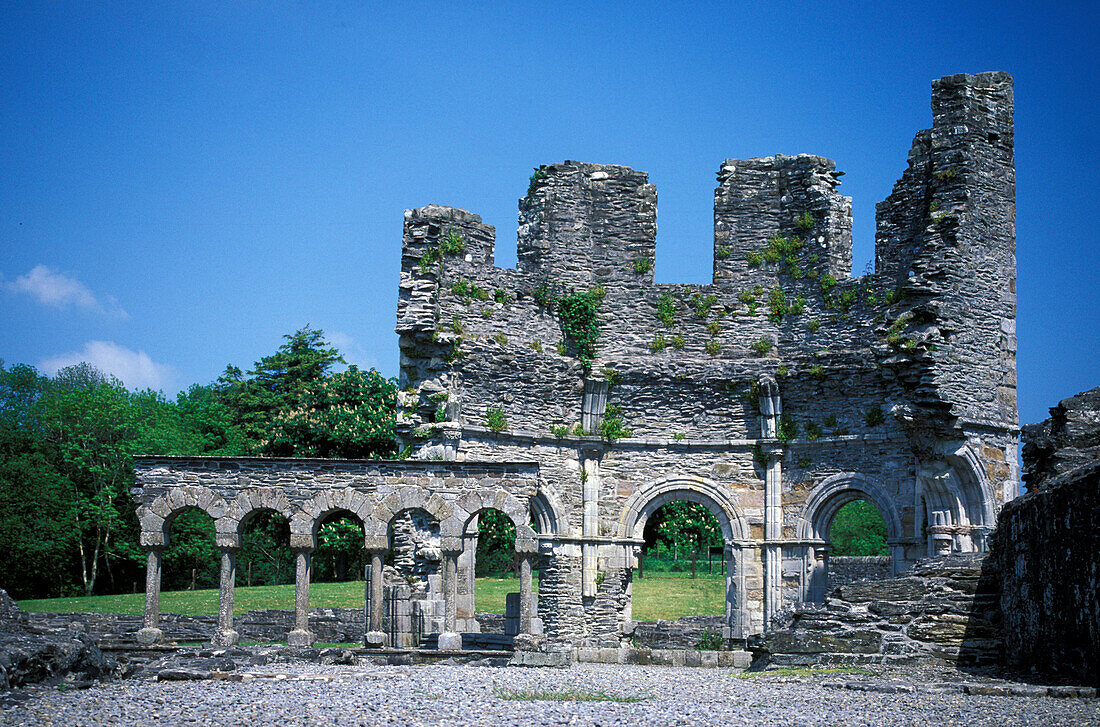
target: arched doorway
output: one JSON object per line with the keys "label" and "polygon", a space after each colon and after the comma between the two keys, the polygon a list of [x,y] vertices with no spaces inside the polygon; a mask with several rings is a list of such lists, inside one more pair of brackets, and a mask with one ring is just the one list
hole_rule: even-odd
{"label": "arched doorway", "polygon": [[[724,591],[724,625],[721,636],[725,640],[747,638],[750,628],[744,595],[746,591],[744,553],[748,538],[748,527],[732,492],[728,489],[703,478],[685,477],[674,477],[652,483],[636,491],[625,503],[619,524],[621,536],[645,540],[647,523],[664,507],[673,503],[690,503],[698,507],[688,508],[677,505],[672,506],[680,511],[698,513],[701,507],[717,522],[723,549]],[[631,615],[633,619],[633,583],[630,587]]]}
{"label": "arched doorway", "polygon": [[899,569],[899,560],[904,559],[901,521],[892,497],[882,486],[857,473],[842,473],[825,479],[813,489],[806,501],[803,518],[799,526],[799,538],[808,542],[804,556],[806,579],[803,588],[804,601],[822,602],[829,589],[829,560],[832,547],[831,533],[835,523],[841,526],[840,532],[847,537],[846,548],[860,541],[868,547],[876,547],[875,533],[861,532],[861,525],[876,527],[880,524],[885,531],[885,544],[891,559],[884,575],[894,575]]}

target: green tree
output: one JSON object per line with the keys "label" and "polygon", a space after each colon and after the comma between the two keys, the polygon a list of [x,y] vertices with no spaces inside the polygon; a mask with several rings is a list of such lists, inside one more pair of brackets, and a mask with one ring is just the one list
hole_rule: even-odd
{"label": "green tree", "polygon": [[291,456],[361,458],[390,456],[396,452],[395,419],[397,386],[394,381],[386,378],[373,369],[362,371],[353,365],[347,370],[309,384],[301,391],[298,406],[290,410],[280,411],[274,417],[265,451],[276,456]]}
{"label": "green tree", "polygon": [[478,538],[475,563],[475,576],[501,575],[510,572],[513,568],[515,548],[516,529],[510,518],[498,509],[483,510],[478,516]]}
{"label": "green tree", "polygon": [[41,414],[42,395],[48,381],[31,366],[19,365],[6,369],[0,360],[0,551],[5,555],[0,561],[0,583],[16,598],[69,595],[74,589],[75,511],[71,484],[55,466],[45,445]]}
{"label": "green tree", "polygon": [[313,573],[316,580],[323,581],[343,581],[362,577],[365,565],[365,554],[363,548],[363,529],[359,521],[352,517],[344,516],[324,522],[318,530],[318,546],[313,559]]}
{"label": "green tree", "polygon": [[720,525],[716,517],[703,505],[687,501],[672,501],[657,510],[647,523],[646,530],[652,533],[653,539],[661,542],[668,548],[674,547],[685,552],[706,552],[706,548],[722,546],[722,541]]}
{"label": "green tree", "polygon": [[162,589],[167,590],[180,590],[190,588],[193,583],[196,588],[213,588],[218,586],[220,577],[220,554],[215,545],[215,528],[213,519],[203,511],[191,508],[177,513],[170,524],[168,545],[163,552]]}
{"label": "green tree", "polygon": [[832,546],[831,554],[841,556],[881,556],[890,555],[886,540],[887,532],[886,525],[877,508],[870,501],[858,500],[846,504],[837,511],[829,528],[829,538]]}
{"label": "green tree", "polygon": [[256,453],[266,453],[272,422],[282,413],[292,412],[302,408],[308,390],[323,380],[334,365],[345,362],[336,349],[329,346],[320,330],[313,329],[308,326],[284,337],[285,341],[274,354],[260,359],[246,377],[239,368],[230,365],[213,386],[221,401],[233,414],[234,424],[241,429]]}
{"label": "green tree", "polygon": [[41,415],[45,445],[50,451],[50,457],[67,487],[68,520],[72,523],[81,584],[86,595],[91,595],[96,587],[101,562],[113,579],[112,559],[131,558],[137,554],[133,542],[122,537],[136,521],[133,502],[128,493],[133,481],[132,453],[138,439],[138,420],[128,392],[117,379],[109,379],[89,365],[81,363],[61,370],[43,389]]}

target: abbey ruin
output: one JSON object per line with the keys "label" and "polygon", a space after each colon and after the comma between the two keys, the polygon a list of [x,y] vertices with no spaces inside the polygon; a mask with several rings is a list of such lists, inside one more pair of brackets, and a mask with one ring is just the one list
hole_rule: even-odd
{"label": "abbey ruin", "polygon": [[192,506],[214,517],[222,556],[221,618],[215,642],[234,643],[232,613],[235,555],[245,522],[263,508],[287,516],[298,556],[297,622],[290,643],[311,643],[308,617],[310,557],[322,519],[343,510],[362,520],[370,559],[365,597],[368,645],[408,646],[411,633],[438,633],[439,648],[456,648],[474,627],[473,573],[478,513],[502,510],[516,526],[521,575],[515,632],[543,632],[549,641],[578,647],[619,647],[632,634],[631,583],[647,518],[670,500],[689,500],[706,506],[721,522],[727,572],[725,638],[731,647],[765,631],[786,605],[823,600],[829,559],[829,525],[838,508],[855,499],[868,499],[884,516],[895,574],[927,555],[984,551],[999,509],[1018,494],[1016,382],[1013,96],[1011,76],[1000,72],[946,77],[932,83],[933,127],[916,134],[906,167],[889,197],[877,206],[875,272],[852,278],[851,201],[837,191],[841,174],[829,159],[803,154],[721,162],[715,194],[712,284],[654,284],[657,197],[645,173],[621,166],[566,162],[539,167],[520,203],[517,269],[494,268],[495,230],[471,212],[433,205],[406,211],[397,322],[401,351],[398,429],[408,459],[388,461],[139,457],[136,497],[149,566],[144,641],[158,640],[159,559],[173,515]]}

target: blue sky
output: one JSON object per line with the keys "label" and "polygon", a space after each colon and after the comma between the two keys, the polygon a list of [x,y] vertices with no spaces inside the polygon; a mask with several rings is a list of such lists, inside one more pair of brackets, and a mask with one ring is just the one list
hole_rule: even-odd
{"label": "blue sky", "polygon": [[398,356],[394,326],[403,209],[435,203],[464,207],[498,227],[497,264],[515,263],[516,203],[534,166],[566,159],[623,164],[647,171],[659,192],[656,276],[661,282],[709,282],[714,178],[722,159],[808,152],[829,156],[847,173],[840,191],[854,198],[856,275],[873,256],[874,208],[902,172],[914,132],[930,125],[930,80],[950,73],[1007,70],[1016,78],[1016,123],[1020,413],[1023,423],[1040,420],[1057,400],[1100,383],[1098,202],[1098,30],[1089,5],[1069,3],[781,3],[770,9],[739,3],[570,3],[504,4],[134,3],[3,3],[0,19],[0,360],[33,364],[45,370],[87,358],[130,385],[175,391],[215,379],[229,362],[246,368],[306,323],[325,330],[352,362],[396,375]]}

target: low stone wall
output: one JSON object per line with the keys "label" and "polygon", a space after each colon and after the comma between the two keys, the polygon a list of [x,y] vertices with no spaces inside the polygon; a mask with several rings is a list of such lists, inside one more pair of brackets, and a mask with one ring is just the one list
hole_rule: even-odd
{"label": "low stone wall", "polygon": [[720,635],[726,617],[716,615],[686,617],[672,621],[661,620],[650,622],[635,622],[634,642],[639,648],[663,650],[678,649],[693,649],[698,645],[703,632],[712,631]]}
{"label": "low stone wall", "polygon": [[828,592],[847,584],[862,580],[879,580],[891,578],[893,574],[892,569],[893,565],[892,558],[888,556],[831,556],[828,561]]}
{"label": "low stone wall", "polygon": [[[32,613],[26,614],[28,624],[46,630],[67,630],[71,624],[79,623],[91,637],[101,640],[130,640],[142,626],[142,615],[102,613]],[[362,643],[364,636],[364,613],[362,609],[331,608],[310,610],[310,629],[320,642],[337,642]],[[294,623],[294,611],[261,609],[246,612],[235,617],[234,625],[242,641],[267,642],[283,642]],[[159,625],[168,641],[193,642],[208,642],[217,627],[217,615],[196,615],[161,614]]]}
{"label": "low stone wall", "polygon": [[1001,572],[1002,582],[1001,607],[1008,665],[1026,671],[1036,671],[1054,677],[1100,686],[1100,461],[1044,483],[1044,489],[1009,502],[1001,511],[990,558]]}
{"label": "low stone wall", "polygon": [[820,605],[802,605],[793,610],[788,626],[767,633],[760,645],[771,665],[800,665],[834,663],[871,663],[988,665],[1001,663],[1002,645],[999,633],[999,593],[996,579],[983,569],[984,557],[975,554],[921,561],[904,577],[875,581],[862,581],[839,587]]}

